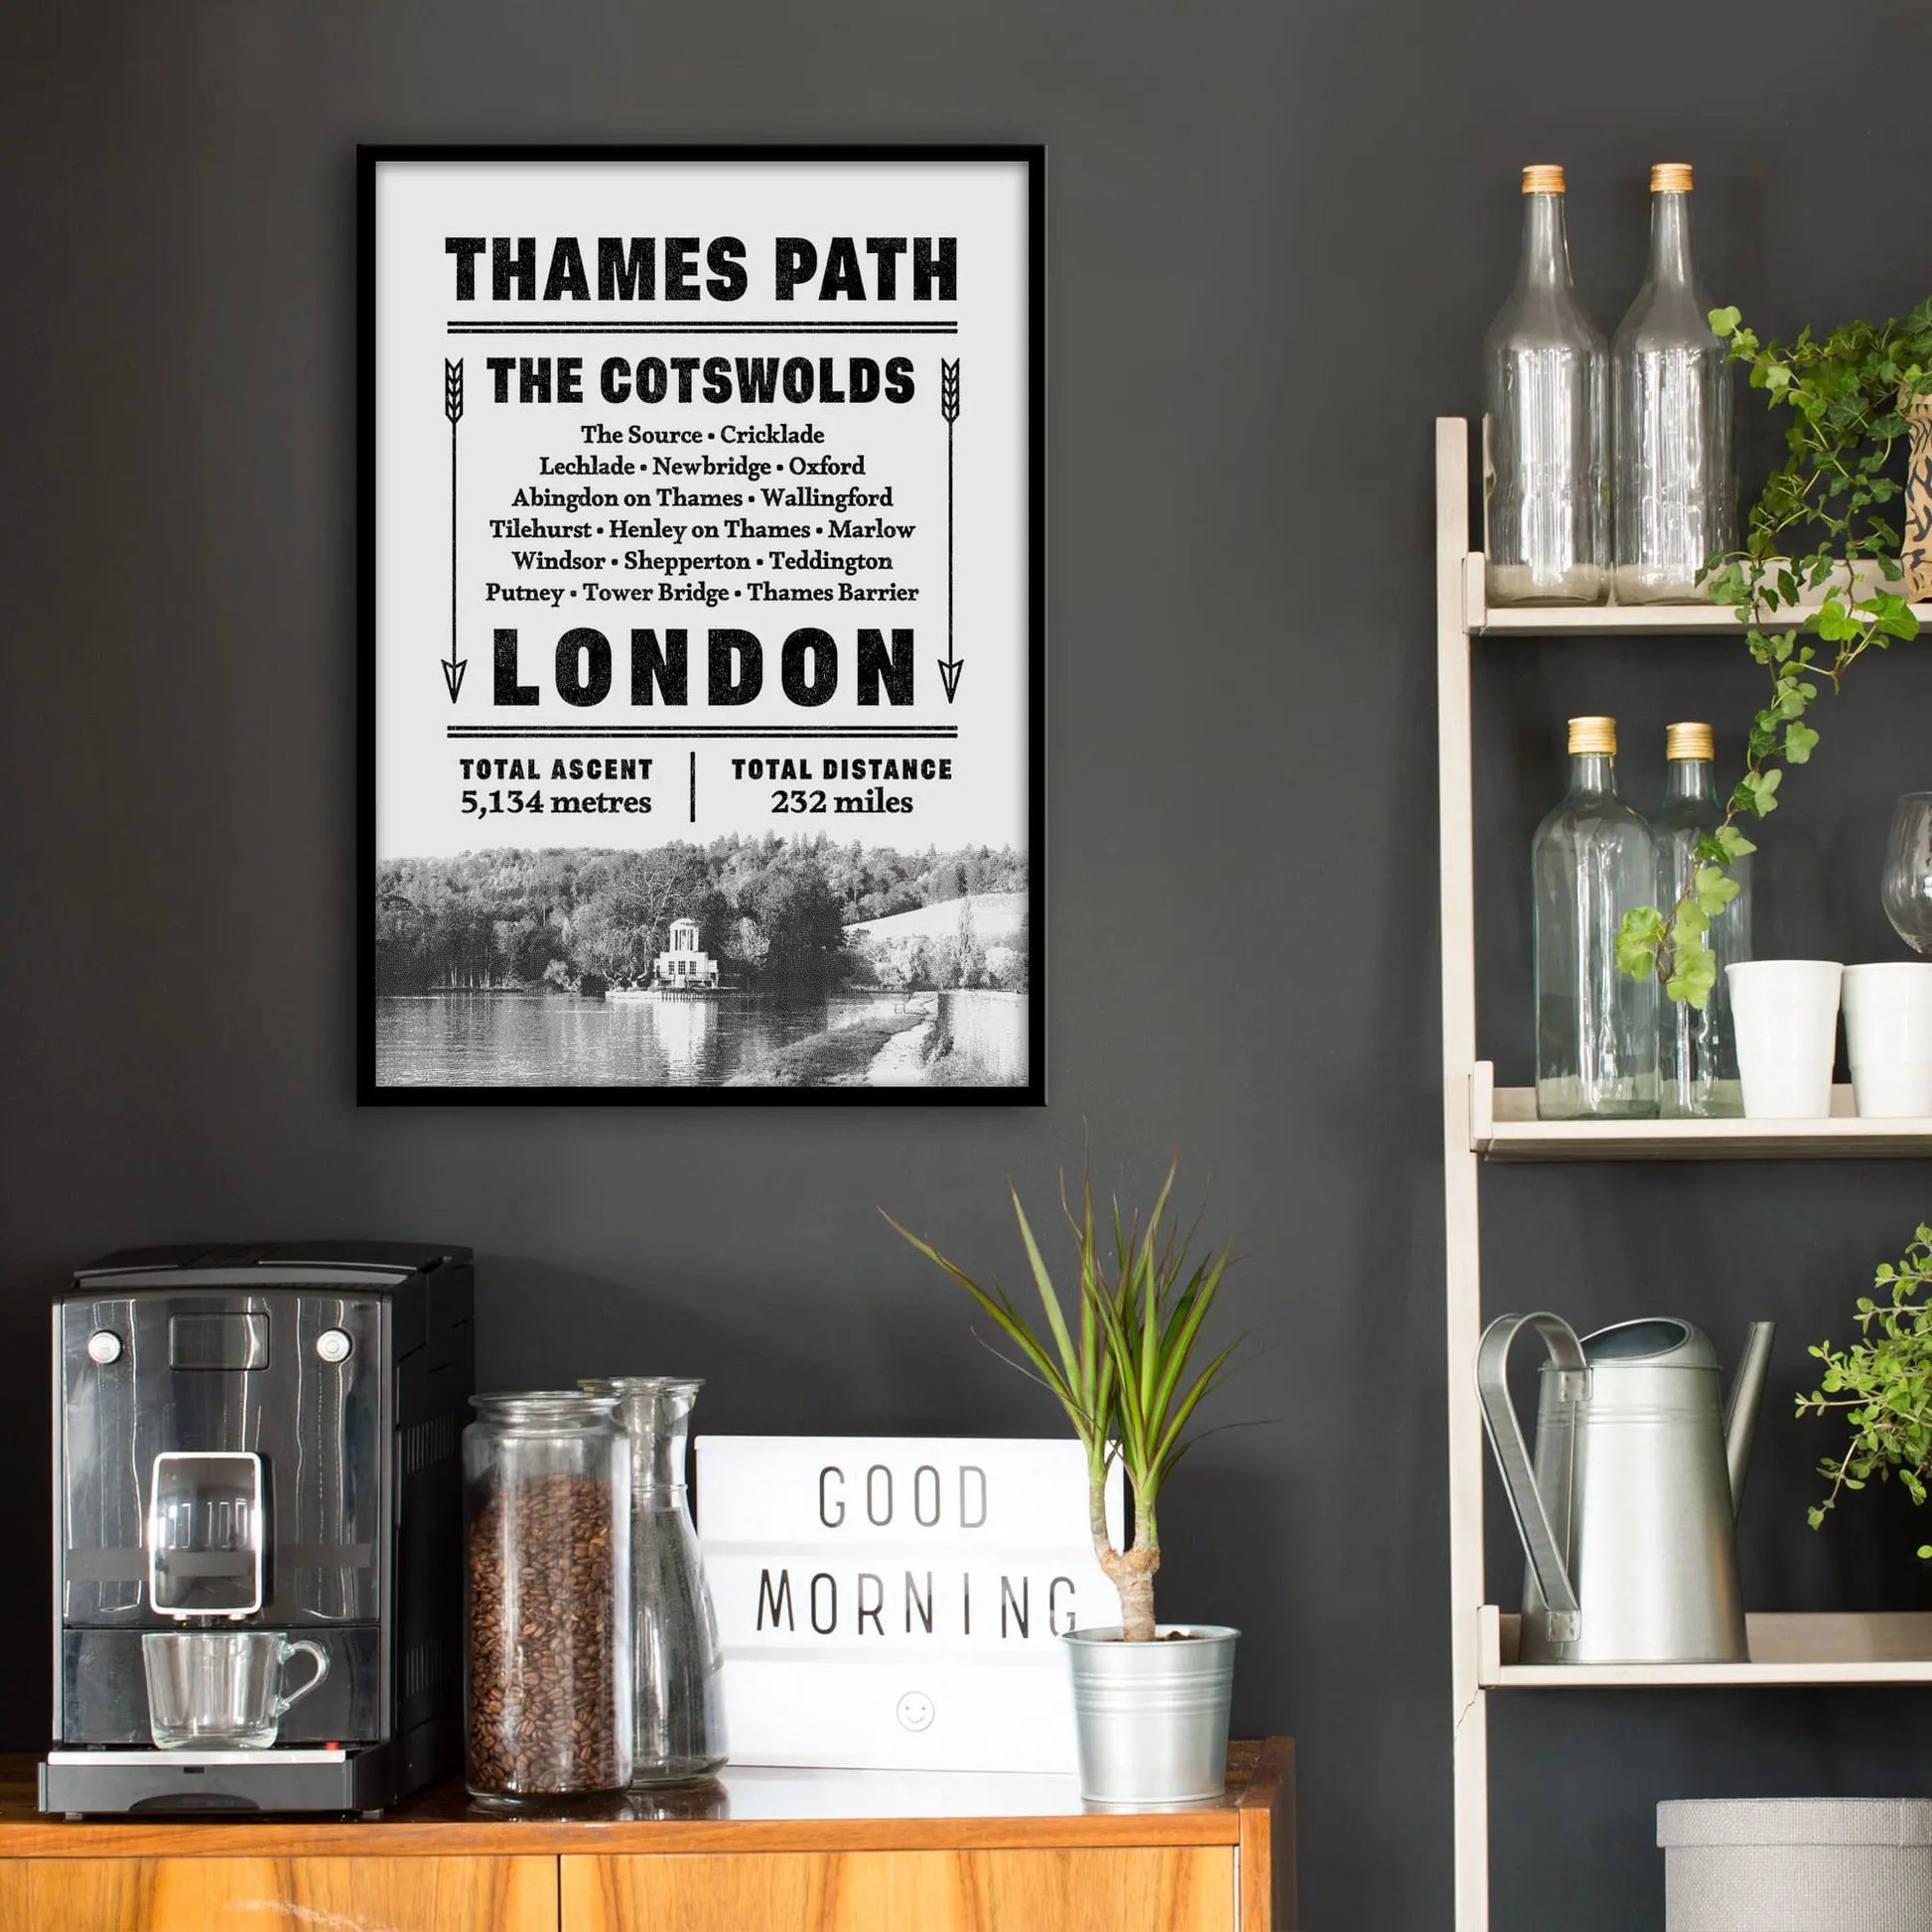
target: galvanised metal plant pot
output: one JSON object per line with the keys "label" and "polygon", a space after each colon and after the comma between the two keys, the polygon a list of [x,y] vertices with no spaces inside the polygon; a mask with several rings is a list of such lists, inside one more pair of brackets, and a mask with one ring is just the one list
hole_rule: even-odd
{"label": "galvanised metal plant pot", "polygon": [[1075,1630],[1062,1637],[1070,1661],[1082,1797],[1092,1803],[1141,1807],[1196,1803],[1220,1797],[1224,1787],[1236,1628],[1207,1625],[1158,1625],[1156,1641],[1125,1643],[1118,1627]]}

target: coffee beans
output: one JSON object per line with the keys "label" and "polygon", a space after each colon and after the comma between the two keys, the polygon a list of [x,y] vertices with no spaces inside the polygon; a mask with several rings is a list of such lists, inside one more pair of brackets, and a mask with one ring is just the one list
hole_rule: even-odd
{"label": "coffee beans", "polygon": [[512,1797],[613,1790],[626,1782],[628,1753],[620,1723],[618,1671],[621,1610],[612,1486],[593,1477],[566,1473],[514,1478],[473,1494],[469,1539],[469,1714],[468,1780],[472,1791]]}

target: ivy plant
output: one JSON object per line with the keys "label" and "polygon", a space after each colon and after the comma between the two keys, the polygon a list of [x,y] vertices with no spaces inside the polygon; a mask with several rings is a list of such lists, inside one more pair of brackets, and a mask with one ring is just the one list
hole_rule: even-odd
{"label": "ivy plant", "polygon": [[1786,769],[1807,763],[1820,736],[1810,716],[1826,685],[1836,692],[1848,670],[1867,652],[1916,635],[1917,621],[1905,599],[1882,585],[1898,582],[1900,538],[1889,509],[1903,488],[1896,475],[1908,434],[1902,409],[1932,391],[1932,298],[1906,316],[1882,324],[1851,323],[1818,340],[1806,329],[1790,344],[1760,341],[1732,307],[1711,311],[1710,325],[1773,409],[1787,409],[1786,460],[1769,478],[1748,515],[1742,549],[1712,559],[1703,576],[1712,601],[1736,608],[1750,653],[1770,685],[1747,738],[1745,767],[1718,824],[1699,843],[1691,881],[1674,906],[1636,908],[1623,916],[1617,943],[1618,965],[1633,978],[1655,973],[1670,1000],[1705,1006],[1719,970],[1708,930],[1740,889],[1728,868],[1755,848],[1742,826],[1775,810]]}
{"label": "ivy plant", "polygon": [[[1798,1415],[1843,1411],[1853,1437],[1842,1454],[1822,1460],[1818,1471],[1832,1485],[1823,1503],[1811,1507],[1807,1515],[1815,1530],[1845,1490],[1859,1491],[1875,1475],[1881,1480],[1894,1473],[1915,1504],[1924,1504],[1932,1468],[1932,1304],[1919,1298],[1932,1283],[1932,1225],[1920,1225],[1905,1256],[1876,1270],[1873,1295],[1859,1298],[1856,1315],[1863,1337],[1844,1349],[1822,1342],[1808,1351],[1825,1365],[1819,1389],[1797,1398]],[[1932,1543],[1917,1548],[1920,1559],[1932,1559]]]}

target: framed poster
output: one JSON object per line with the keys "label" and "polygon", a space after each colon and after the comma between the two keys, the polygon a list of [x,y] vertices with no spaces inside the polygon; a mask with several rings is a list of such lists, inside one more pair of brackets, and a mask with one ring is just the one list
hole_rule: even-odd
{"label": "framed poster", "polygon": [[1036,148],[364,148],[359,155],[361,282],[360,1098],[364,1100],[1043,1102],[1043,152]]}

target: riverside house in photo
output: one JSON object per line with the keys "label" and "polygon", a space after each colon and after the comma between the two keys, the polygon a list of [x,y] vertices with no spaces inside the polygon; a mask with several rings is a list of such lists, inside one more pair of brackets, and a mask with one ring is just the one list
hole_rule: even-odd
{"label": "riverside house in photo", "polygon": [[674,991],[693,991],[718,988],[720,975],[717,961],[701,949],[701,929],[695,920],[680,917],[670,924],[668,949],[656,955],[655,974],[659,987]]}

